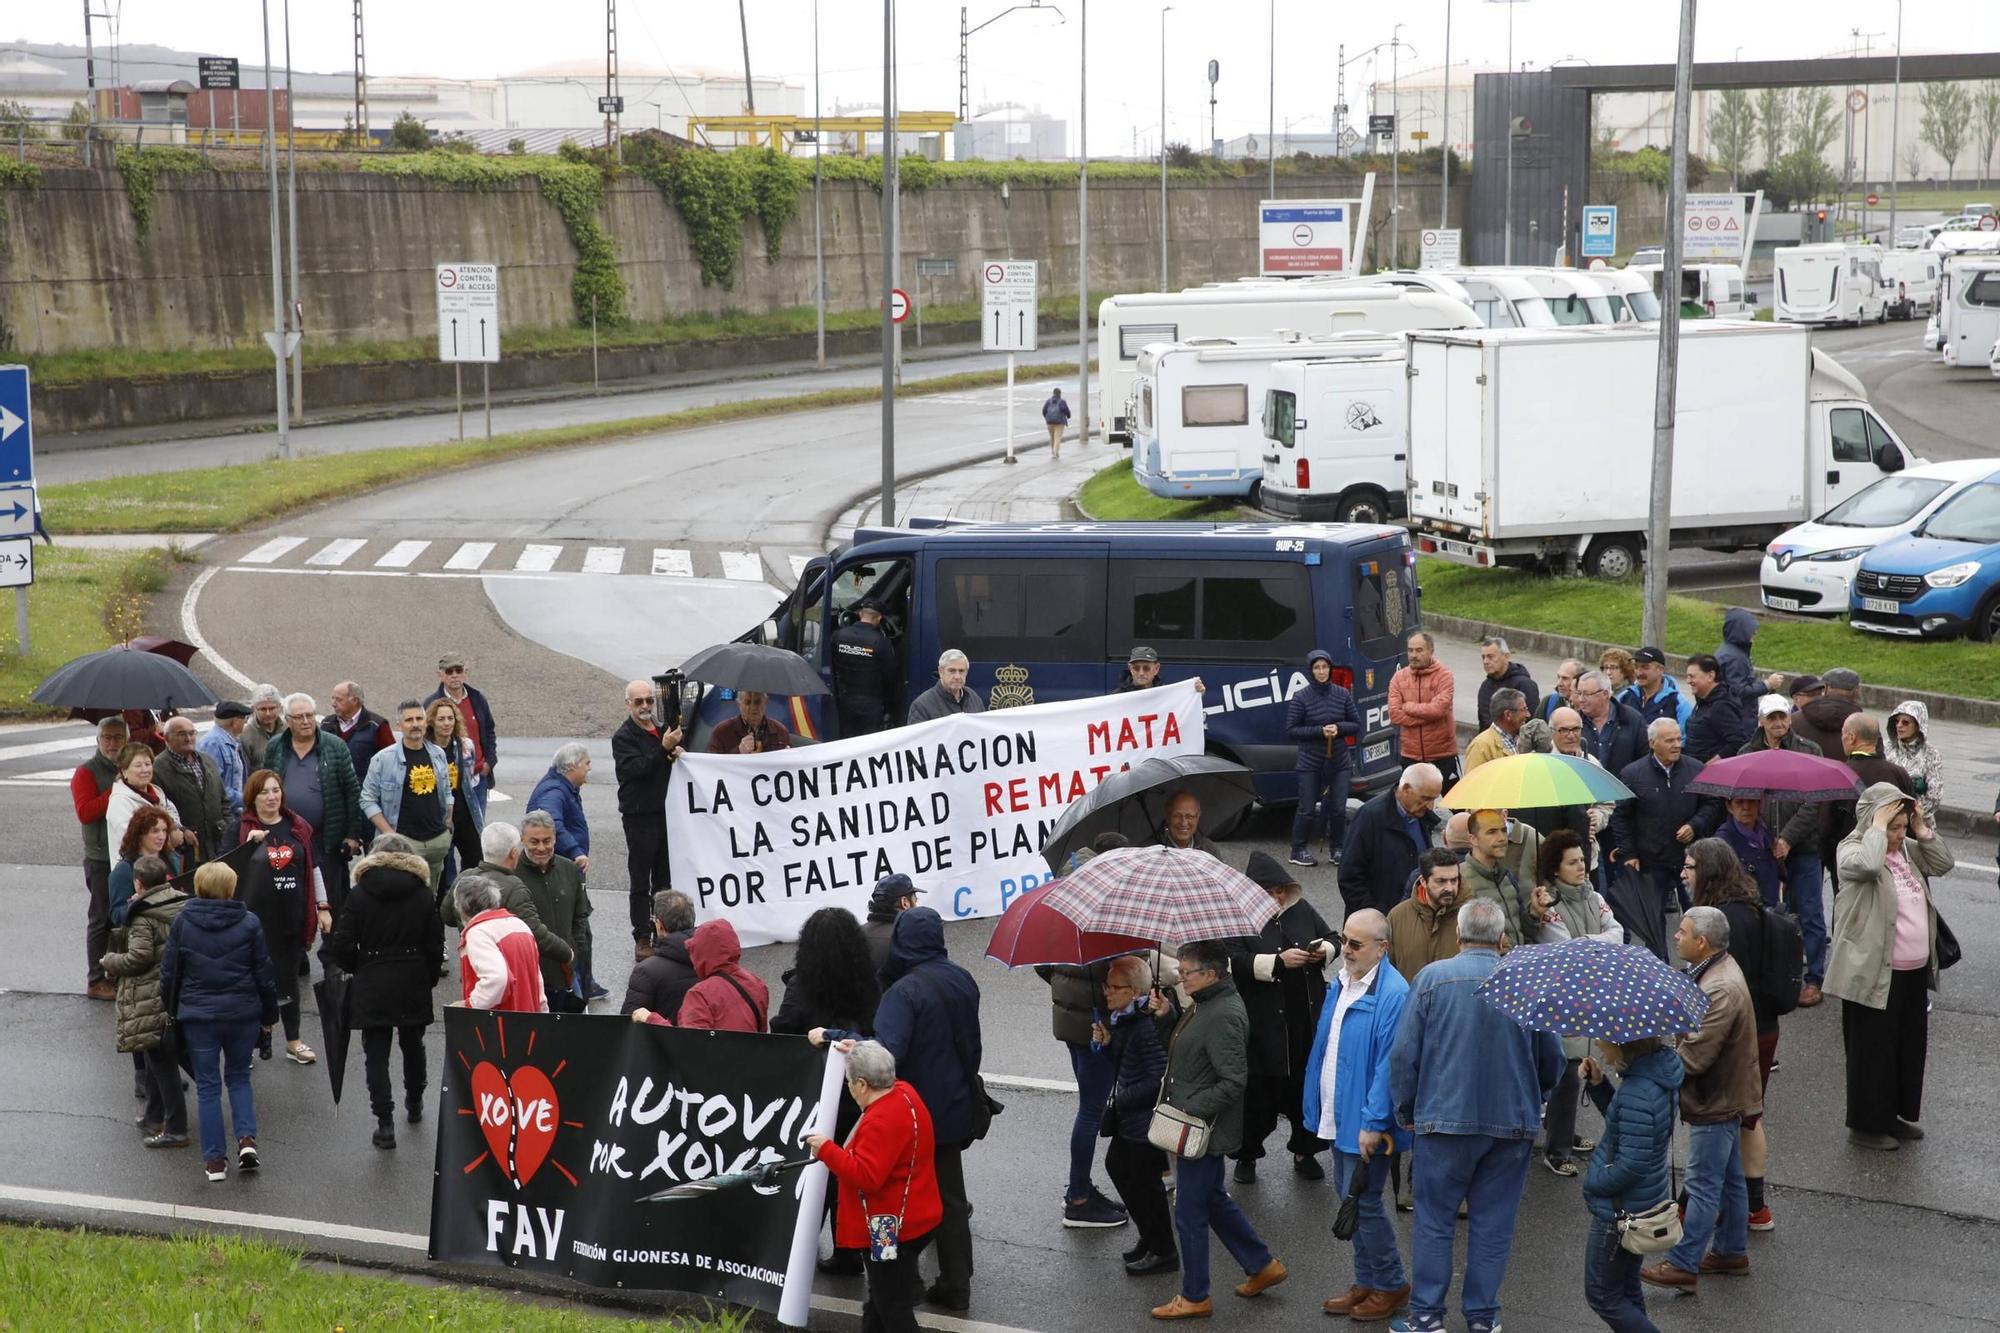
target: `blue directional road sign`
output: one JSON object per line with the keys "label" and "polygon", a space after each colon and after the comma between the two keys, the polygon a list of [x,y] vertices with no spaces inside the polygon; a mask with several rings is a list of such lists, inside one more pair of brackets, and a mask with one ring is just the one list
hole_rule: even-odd
{"label": "blue directional road sign", "polygon": [[1581,253],[1582,258],[1610,258],[1616,255],[1616,220],[1617,210],[1615,206],[1584,206],[1581,214],[1582,226]]}
{"label": "blue directional road sign", "polygon": [[0,538],[19,536],[32,536],[35,530],[36,496],[34,486],[0,486]]}
{"label": "blue directional road sign", "polygon": [[32,444],[32,422],[29,369],[20,365],[0,365],[0,485],[33,483]]}

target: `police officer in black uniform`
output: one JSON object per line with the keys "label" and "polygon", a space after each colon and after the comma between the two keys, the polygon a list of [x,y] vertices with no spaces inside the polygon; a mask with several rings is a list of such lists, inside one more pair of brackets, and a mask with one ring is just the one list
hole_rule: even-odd
{"label": "police officer in black uniform", "polygon": [[830,658],[841,734],[842,738],[876,733],[884,728],[901,684],[900,665],[893,641],[881,627],[883,607],[874,599],[864,599],[856,605],[857,620],[837,630],[830,638]]}

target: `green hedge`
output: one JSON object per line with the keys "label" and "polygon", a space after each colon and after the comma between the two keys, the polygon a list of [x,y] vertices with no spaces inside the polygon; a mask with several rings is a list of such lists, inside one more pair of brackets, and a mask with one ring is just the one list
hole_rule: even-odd
{"label": "green hedge", "polygon": [[114,161],[124,183],[130,208],[141,239],[148,233],[153,214],[156,180],[161,173],[191,174],[206,169],[200,154],[186,148],[164,147],[143,150],[130,146],[120,146],[116,151]]}

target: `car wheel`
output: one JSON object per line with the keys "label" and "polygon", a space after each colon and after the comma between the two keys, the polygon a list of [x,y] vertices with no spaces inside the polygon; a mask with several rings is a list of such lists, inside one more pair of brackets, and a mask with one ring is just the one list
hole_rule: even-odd
{"label": "car wheel", "polygon": [[1261,480],[1251,482],[1251,486],[1245,497],[1245,504],[1251,508],[1261,510],[1263,506],[1263,484]]}
{"label": "car wheel", "polygon": [[1386,522],[1388,518],[1388,505],[1386,499],[1378,492],[1366,489],[1360,489],[1342,496],[1335,513],[1335,522],[1375,525]]}
{"label": "car wheel", "polygon": [[1587,550],[1584,559],[1584,571],[1592,577],[1610,581],[1624,581],[1640,571],[1642,561],[1638,537],[1631,534],[1615,534],[1600,537],[1593,541]]}
{"label": "car wheel", "polygon": [[1971,630],[1971,637],[1979,641],[1990,643],[2000,642],[2000,591],[1990,593],[1976,614]]}

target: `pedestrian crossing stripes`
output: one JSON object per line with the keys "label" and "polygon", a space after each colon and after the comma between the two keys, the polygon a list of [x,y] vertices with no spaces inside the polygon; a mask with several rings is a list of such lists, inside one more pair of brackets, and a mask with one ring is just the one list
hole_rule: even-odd
{"label": "pedestrian crossing stripes", "polygon": [[328,543],[308,557],[306,564],[317,566],[338,566],[343,564],[366,544],[360,539],[337,539]]}
{"label": "pedestrian crossing stripes", "polygon": [[515,563],[515,570],[526,572],[546,572],[552,570],[563,549],[560,545],[538,544],[527,544]]}
{"label": "pedestrian crossing stripes", "polygon": [[753,552],[725,550],[719,553],[725,578],[744,581],[762,581],[764,577],[761,557]]}
{"label": "pedestrian crossing stripes", "polygon": [[242,557],[240,563],[253,564],[266,564],[274,562],[304,543],[306,539],[302,537],[280,537],[267,541]]}
{"label": "pedestrian crossing stripes", "polygon": [[656,548],[653,553],[653,574],[677,577],[693,577],[692,557],[689,551],[673,548]]}
{"label": "pedestrian crossing stripes", "polygon": [[406,569],[429,548],[431,542],[420,540],[407,540],[398,542],[375,562],[376,568],[395,569]]}
{"label": "pedestrian crossing stripes", "polygon": [[444,569],[451,570],[477,571],[494,549],[494,542],[466,542],[445,562]]}
{"label": "pedestrian crossing stripes", "polygon": [[364,576],[405,576],[423,578],[556,578],[570,576],[650,576],[683,579],[716,579],[783,586],[800,578],[814,555],[796,550],[725,548],[695,544],[684,546],[495,539],[434,541],[422,539],[316,538],[285,536],[256,541],[229,565],[238,572]]}
{"label": "pedestrian crossing stripes", "polygon": [[618,574],[622,569],[625,553],[622,547],[593,546],[587,551],[583,566],[583,572],[594,574]]}

